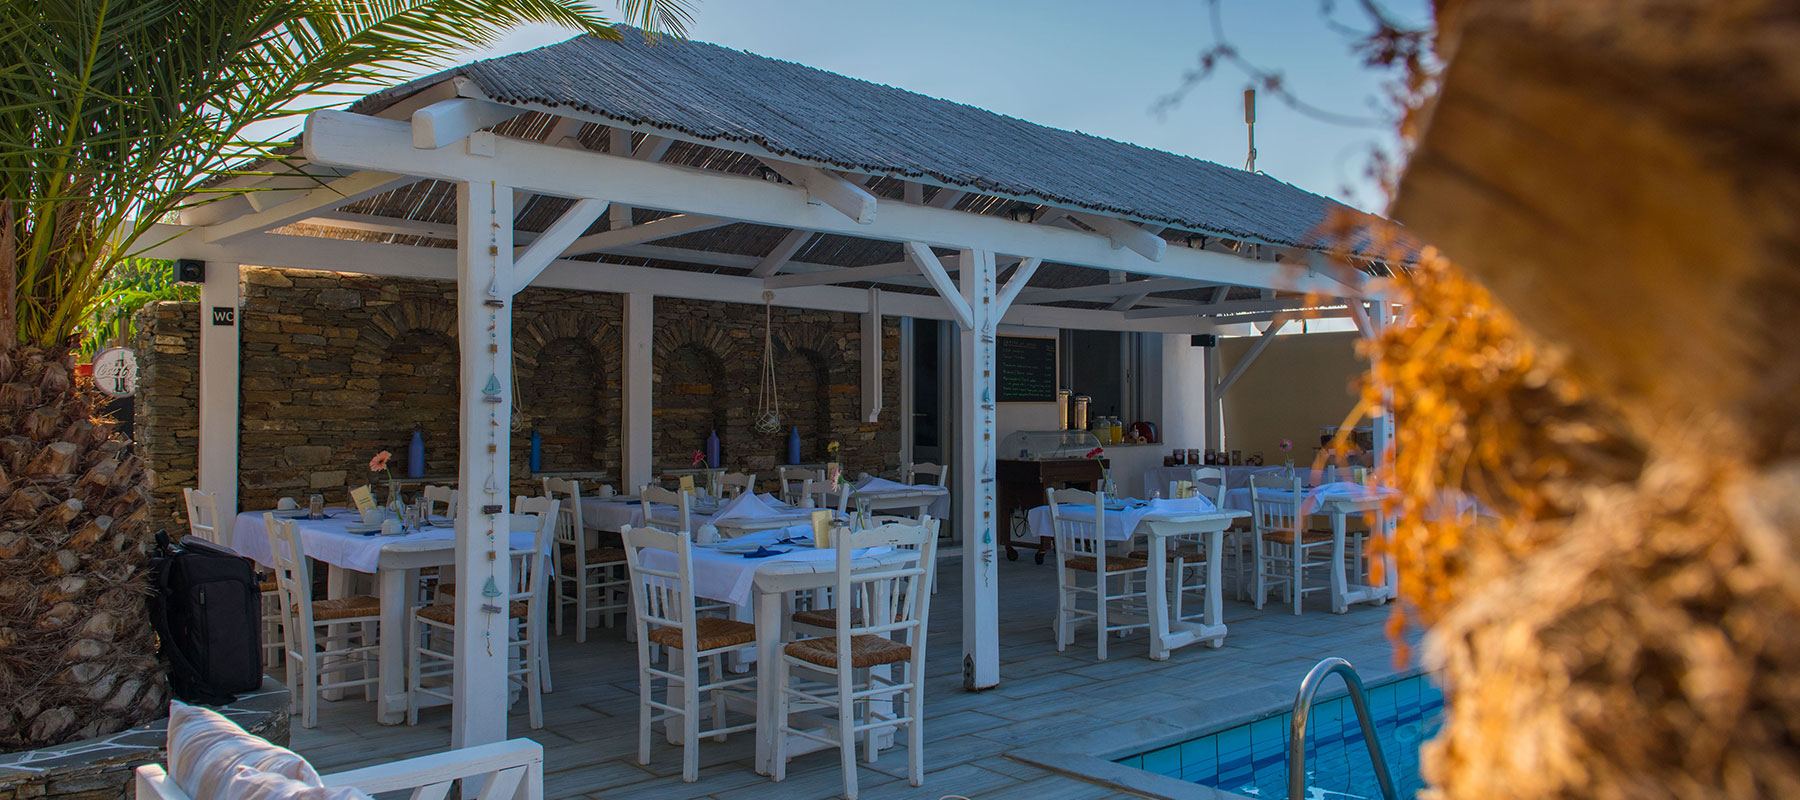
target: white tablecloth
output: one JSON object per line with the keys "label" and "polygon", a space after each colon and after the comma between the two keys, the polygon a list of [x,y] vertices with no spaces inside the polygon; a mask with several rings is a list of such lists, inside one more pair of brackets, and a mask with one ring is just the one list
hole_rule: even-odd
{"label": "white tablecloth", "polygon": [[[1314,487],[1305,491],[1304,495],[1309,504],[1315,507],[1320,500],[1335,497],[1348,498],[1360,501],[1399,495],[1394,490],[1382,488],[1372,489],[1363,485],[1347,482],[1338,482]],[[1252,510],[1250,492],[1248,488],[1228,490],[1224,505],[1229,509]],[[1258,492],[1265,500],[1286,503],[1292,503],[1293,492],[1288,490],[1264,489]]]}
{"label": "white tablecloth", "polygon": [[[763,544],[773,550],[786,550],[778,555],[749,559],[740,553],[730,553],[703,546],[695,546],[692,550],[693,568],[692,583],[695,596],[742,606],[750,601],[757,569],[767,563],[785,561],[835,561],[836,549],[791,544],[779,545],[774,543],[793,536],[811,536],[811,528],[810,524],[750,533],[731,541]],[[642,554],[646,568],[672,571],[677,566],[673,554],[665,551],[645,550]],[[855,552],[853,558],[884,553],[892,548],[878,547]]]}
{"label": "white tablecloth", "polygon": [[608,498],[582,497],[581,502],[582,525],[589,530],[618,532],[626,525],[637,527],[644,525],[641,502],[616,502]]}
{"label": "white tablecloth", "polygon": [[[1176,500],[1162,499],[1152,501],[1124,500],[1130,505],[1122,510],[1109,509],[1106,513],[1106,540],[1121,541],[1129,538],[1144,517],[1154,513],[1203,512],[1215,510],[1214,503],[1203,497]],[[1030,533],[1040,538],[1053,536],[1049,507],[1045,505],[1032,509],[1027,514]],[[1091,521],[1093,516],[1092,507],[1087,505],[1062,505],[1064,516]]]}
{"label": "white tablecloth", "polygon": [[[450,546],[454,539],[454,529],[448,526],[431,528],[417,533],[394,536],[354,534],[346,531],[345,526],[362,521],[357,513],[340,508],[327,509],[330,518],[322,520],[295,519],[303,551],[308,558],[359,572],[372,573],[377,572],[382,549],[388,545],[406,542],[443,542]],[[264,511],[239,513],[233,532],[233,550],[266,566],[273,566],[270,544],[263,517]],[[515,550],[529,550],[534,546],[535,530],[529,527],[529,521],[516,515],[508,515],[515,527],[510,538],[510,547]]]}
{"label": "white tablecloth", "polygon": [[[1227,489],[1247,489],[1251,475],[1282,474],[1286,472],[1286,465],[1262,466],[1231,466],[1215,467],[1224,471]],[[1193,469],[1202,467],[1187,466],[1156,467],[1146,471],[1143,477],[1145,490],[1154,489],[1166,492],[1169,481],[1188,480]],[[1307,485],[1316,485],[1324,480],[1324,470],[1311,470],[1304,466],[1296,466],[1296,472]]]}
{"label": "white tablecloth", "polygon": [[[871,498],[902,498],[930,496],[932,500],[924,512],[935,519],[945,519],[950,515],[951,506],[949,489],[932,484],[907,484],[871,476],[861,479],[853,484],[856,496],[865,496]],[[828,502],[835,508],[837,498],[835,493],[828,495]]]}

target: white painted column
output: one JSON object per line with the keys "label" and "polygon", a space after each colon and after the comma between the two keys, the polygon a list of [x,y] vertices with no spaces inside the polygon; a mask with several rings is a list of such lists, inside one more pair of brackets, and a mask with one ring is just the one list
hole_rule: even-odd
{"label": "white painted column", "polygon": [[861,329],[861,372],[862,410],[865,422],[873,423],[877,421],[882,410],[883,366],[883,335],[880,288],[871,286],[868,290],[868,309],[863,315]]}
{"label": "white painted column", "polygon": [[[1384,388],[1382,406],[1373,416],[1371,424],[1374,464],[1377,468],[1386,471],[1384,477],[1392,481],[1391,462],[1393,455],[1393,440],[1392,391]],[[1393,306],[1383,300],[1370,305],[1370,336],[1375,339],[1383,334],[1392,321]],[[1375,366],[1372,361],[1370,367],[1372,371]]]}
{"label": "white painted column", "polygon": [[208,263],[200,292],[200,318],[198,371],[198,451],[196,484],[214,496],[218,515],[217,523],[219,540],[229,546],[238,509],[240,365],[240,265],[233,263]]}
{"label": "white painted column", "polygon": [[653,379],[654,295],[648,292],[630,292],[625,295],[623,315],[624,328],[623,345],[624,355],[621,426],[622,460],[621,492],[634,493],[638,487],[652,479],[653,395]]}
{"label": "white painted column", "polygon": [[[454,637],[455,662],[451,745],[458,749],[507,739],[508,692],[506,674],[510,622],[504,598],[487,596],[494,589],[504,595],[510,582],[510,429],[512,350],[512,188],[492,181],[458,183],[457,307],[461,381],[459,455],[459,494],[456,524],[455,604],[458,623]],[[403,631],[381,631],[382,636],[404,635]]]}
{"label": "white painted column", "polygon": [[1221,449],[1224,445],[1223,416],[1223,394],[1219,387],[1219,381],[1223,378],[1222,359],[1219,346],[1205,348],[1205,367],[1204,382],[1205,396],[1204,443],[1201,448]]}
{"label": "white painted column", "polygon": [[1196,346],[1191,343],[1191,333],[1161,335],[1161,358],[1160,415],[1146,413],[1148,419],[1161,420],[1161,434],[1165,451],[1173,447],[1190,448],[1205,448],[1210,441],[1207,420],[1212,408],[1212,384],[1206,370],[1208,355],[1214,348]]}
{"label": "white painted column", "polygon": [[960,330],[956,410],[959,435],[957,481],[963,501],[958,520],[966,538],[963,543],[963,629],[965,689],[986,689],[999,684],[998,599],[996,545],[998,524],[995,508],[995,329],[1000,315],[995,311],[996,271],[993,252],[963,249],[959,258],[961,294],[971,309],[972,328]]}

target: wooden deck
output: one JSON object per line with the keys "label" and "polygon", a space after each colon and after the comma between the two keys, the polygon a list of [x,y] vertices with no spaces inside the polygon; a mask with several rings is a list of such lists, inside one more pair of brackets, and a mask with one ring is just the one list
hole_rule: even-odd
{"label": "wooden deck", "polygon": [[[1246,603],[1227,600],[1225,614],[1230,634],[1220,650],[1199,645],[1177,650],[1168,662],[1151,662],[1143,634],[1113,640],[1108,661],[1096,661],[1090,632],[1081,631],[1077,644],[1058,654],[1049,623],[1054,609],[1053,567],[1001,561],[1002,685],[980,694],[962,691],[960,563],[947,556],[940,572],[941,591],[934,599],[928,657],[926,782],[921,788],[907,785],[904,748],[890,750],[860,773],[863,798],[938,798],[955,794],[979,800],[1093,798],[1130,795],[1007,757],[1024,748],[1100,735],[1117,744],[1197,728],[1290,701],[1301,677],[1320,657],[1347,657],[1371,682],[1395,671],[1394,650],[1383,633],[1388,607],[1355,606],[1344,616],[1330,614],[1322,593],[1297,618],[1274,602],[1259,612]],[[555,692],[544,697],[545,728],[530,730],[521,702],[510,719],[510,735],[535,739],[546,748],[546,797],[632,798],[638,800],[705,798],[829,798],[839,796],[841,781],[836,751],[815,752],[795,759],[779,785],[753,772],[753,737],[741,734],[724,743],[702,742],[700,781],[680,782],[680,750],[657,739],[649,766],[636,764],[636,655],[618,632],[600,629],[579,645],[570,636],[551,640]],[[422,711],[419,726],[382,727],[374,722],[374,706],[359,699],[322,703],[318,728],[293,727],[292,746],[326,772],[438,751],[450,744],[447,709]]]}

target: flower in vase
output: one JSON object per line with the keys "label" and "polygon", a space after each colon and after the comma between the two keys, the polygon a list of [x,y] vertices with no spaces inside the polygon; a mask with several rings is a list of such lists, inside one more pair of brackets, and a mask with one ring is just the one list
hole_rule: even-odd
{"label": "flower in vase", "polygon": [[704,452],[697,450],[692,453],[692,457],[690,465],[692,467],[697,467],[703,464],[707,460]]}
{"label": "flower in vase", "polygon": [[1104,454],[1104,450],[1100,447],[1096,447],[1090,451],[1085,455],[1086,458],[1093,459],[1101,458]]}
{"label": "flower in vase", "polygon": [[1281,451],[1287,452],[1292,450],[1293,444],[1290,439],[1281,439],[1278,446]]}
{"label": "flower in vase", "polygon": [[391,454],[389,451],[383,450],[374,456],[369,463],[369,471],[374,472],[380,472],[387,469]]}

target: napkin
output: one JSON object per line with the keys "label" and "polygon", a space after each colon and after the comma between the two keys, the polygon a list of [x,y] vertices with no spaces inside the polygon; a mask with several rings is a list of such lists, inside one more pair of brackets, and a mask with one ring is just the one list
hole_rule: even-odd
{"label": "napkin", "polygon": [[912,490],[916,487],[878,477],[871,476],[857,482],[855,486],[857,490],[873,492],[896,491]]}
{"label": "napkin", "polygon": [[771,508],[756,495],[746,492],[724,504],[712,517],[713,522],[738,518],[763,518],[782,515],[775,509]]}

